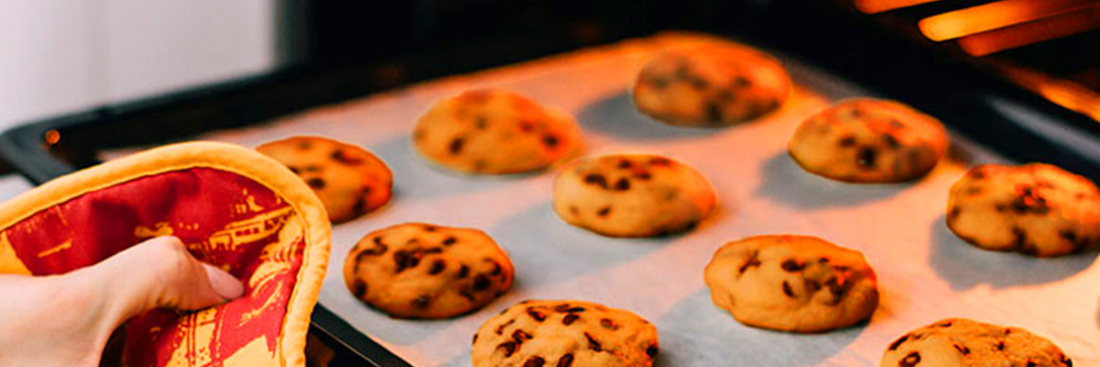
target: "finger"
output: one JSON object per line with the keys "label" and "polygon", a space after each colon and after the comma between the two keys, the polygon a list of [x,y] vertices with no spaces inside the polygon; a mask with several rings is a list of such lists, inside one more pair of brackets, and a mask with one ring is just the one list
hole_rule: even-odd
{"label": "finger", "polygon": [[243,292],[243,285],[229,274],[221,270],[202,263],[193,257],[179,239],[174,237],[158,237],[129,248],[92,267],[95,271],[88,281],[99,287],[112,313],[114,322],[119,324],[136,315],[154,308],[164,308],[182,310],[197,310],[220,304],[240,296]]}

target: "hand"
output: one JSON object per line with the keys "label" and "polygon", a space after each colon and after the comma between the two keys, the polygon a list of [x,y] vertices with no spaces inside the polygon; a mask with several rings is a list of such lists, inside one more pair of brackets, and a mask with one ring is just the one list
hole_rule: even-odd
{"label": "hand", "polygon": [[103,349],[112,332],[130,318],[150,309],[165,308],[180,310],[197,310],[223,303],[241,296],[244,290],[241,282],[228,273],[199,261],[190,255],[181,241],[174,237],[158,237],[129,248],[93,266],[79,269],[63,275],[35,277],[18,275],[0,275],[0,367],[15,366],[98,366]]}

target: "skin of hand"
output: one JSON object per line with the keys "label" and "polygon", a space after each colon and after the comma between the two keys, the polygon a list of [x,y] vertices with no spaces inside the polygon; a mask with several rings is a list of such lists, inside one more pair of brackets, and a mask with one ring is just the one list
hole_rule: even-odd
{"label": "skin of hand", "polygon": [[163,308],[186,311],[203,309],[240,297],[244,291],[243,284],[228,273],[194,258],[179,239],[174,237],[157,237],[129,248],[97,264],[61,275],[45,276],[0,275],[0,367],[17,366],[98,366],[105,345],[112,332],[132,317],[155,308]]}

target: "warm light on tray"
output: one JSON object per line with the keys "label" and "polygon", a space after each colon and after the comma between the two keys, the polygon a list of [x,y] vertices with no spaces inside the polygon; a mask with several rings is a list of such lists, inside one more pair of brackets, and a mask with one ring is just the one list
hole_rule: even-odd
{"label": "warm light on tray", "polygon": [[928,17],[920,21],[919,26],[926,37],[935,41],[943,41],[992,30],[1038,19],[1072,10],[1077,7],[1095,4],[1096,0],[1005,0]]}

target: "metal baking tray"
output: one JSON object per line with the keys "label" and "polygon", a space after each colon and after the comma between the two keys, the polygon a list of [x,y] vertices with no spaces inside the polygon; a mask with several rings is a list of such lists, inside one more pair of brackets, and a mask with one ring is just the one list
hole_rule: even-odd
{"label": "metal baking tray", "polygon": [[[720,340],[690,339],[686,335],[707,333],[697,320],[724,317],[712,323],[748,348],[789,355],[784,364],[748,353],[736,356],[748,365],[875,365],[888,339],[924,323],[900,322],[906,310],[936,311],[935,305],[914,302],[929,282],[946,281],[948,293],[934,296],[958,298],[941,316],[966,316],[1027,326],[1053,335],[1081,365],[1097,364],[1096,290],[1080,287],[1084,279],[1096,284],[1095,252],[1058,260],[1038,260],[984,252],[966,247],[938,226],[918,228],[919,235],[906,237],[905,221],[881,223],[889,209],[885,202],[898,199],[918,213],[941,212],[946,198],[908,193],[932,190],[926,180],[911,187],[889,185],[847,186],[805,176],[775,153],[775,141],[785,141],[790,117],[715,132],[673,129],[637,119],[620,90],[583,108],[574,101],[582,127],[592,134],[590,153],[628,149],[664,152],[710,171],[718,189],[736,192],[724,199],[718,221],[733,221],[738,227],[706,226],[684,236],[623,244],[563,228],[571,239],[595,243],[585,255],[595,273],[624,259],[616,251],[628,251],[632,260],[685,241],[690,251],[669,257],[686,256],[685,264],[700,265],[720,243],[757,231],[818,233],[839,243],[899,261],[908,261],[910,253],[881,249],[894,243],[923,243],[934,273],[907,272],[903,263],[873,263],[883,279],[884,302],[871,325],[885,325],[890,332],[868,334],[866,325],[832,334],[800,336],[746,329],[698,299],[702,267],[685,269],[690,301],[670,315],[650,308],[639,311],[662,327],[662,365],[701,365],[730,357],[714,350],[738,350]],[[209,136],[254,145],[254,132],[268,130],[273,134],[312,133],[300,126],[322,126],[344,107],[352,116],[396,98],[406,104],[397,116],[415,115],[437,96],[466,87],[505,84],[549,105],[561,105],[555,88],[523,83],[550,71],[537,69],[555,62],[536,61],[502,69],[405,88],[408,83],[537,57],[571,48],[566,41],[536,49],[513,47],[504,41],[484,49],[492,59],[440,68],[429,56],[419,55],[395,62],[336,69],[288,71],[220,86],[24,125],[0,136],[0,154],[36,184],[134,147],[188,139],[220,129]],[[954,158],[963,161],[1007,160],[1052,162],[1096,180],[1100,177],[1097,136],[1084,122],[1025,95],[928,60],[853,69],[852,63],[836,62],[843,50],[822,50],[809,39],[791,44],[780,32],[772,34],[738,28],[719,32],[781,55],[796,66],[792,71],[803,92],[820,98],[805,108],[856,95],[876,95],[903,100],[945,120],[960,143]],[[368,336],[361,319],[343,320],[329,306],[324,293],[313,319],[313,332],[346,356],[337,363],[403,366],[408,364]],[[427,193],[485,193],[510,185],[523,194],[548,196],[549,187],[537,177],[513,182],[460,177],[423,169],[398,143],[384,148],[364,139],[347,139],[379,152],[389,150],[400,156],[382,154],[401,179],[402,174],[437,174],[453,186],[430,187]],[[754,129],[773,140],[765,154],[740,156],[731,166],[768,172],[754,191],[730,182],[737,179],[697,149],[725,136],[741,144],[765,144],[738,135]],[[392,224],[371,221],[394,213],[403,203],[400,180],[394,204],[376,216],[368,215],[353,229],[338,231],[325,293],[337,298],[343,292],[340,269],[344,253],[366,229]],[[381,342],[418,365],[465,365],[469,358],[424,356],[391,339]],[[979,312],[966,306],[986,300],[1068,300],[1070,296],[1088,301],[1037,302],[1054,308],[1017,307]],[[448,329],[447,324],[478,325],[484,317],[516,300],[507,298],[474,315],[430,325],[412,323],[410,329]],[[598,288],[569,292],[552,292],[544,296],[590,298],[631,309],[628,300],[599,299]],[[764,221],[789,210],[792,215],[809,212],[808,221],[787,223]],[[646,291],[641,294],[665,305],[683,294]],[[557,219],[536,209],[515,223],[520,228],[529,221]],[[409,128],[412,119],[403,117],[382,128],[395,134]],[[603,86],[622,89],[630,80],[620,78]],[[463,224],[455,214],[443,214],[448,224]],[[896,58],[888,44],[880,61]],[[339,102],[346,104],[314,112],[310,109]],[[752,198],[761,198],[776,205],[760,205]],[[704,359],[683,360],[689,354],[701,355]],[[824,223],[837,224],[840,229],[831,232]],[[552,237],[553,233],[538,232],[532,237]],[[873,222],[871,229],[851,223]],[[352,98],[369,95],[366,100],[346,102]],[[1060,334],[1086,327],[1083,333]],[[551,58],[559,63],[570,55]],[[862,237],[868,231],[876,241]],[[905,279],[908,274],[927,278]]]}

